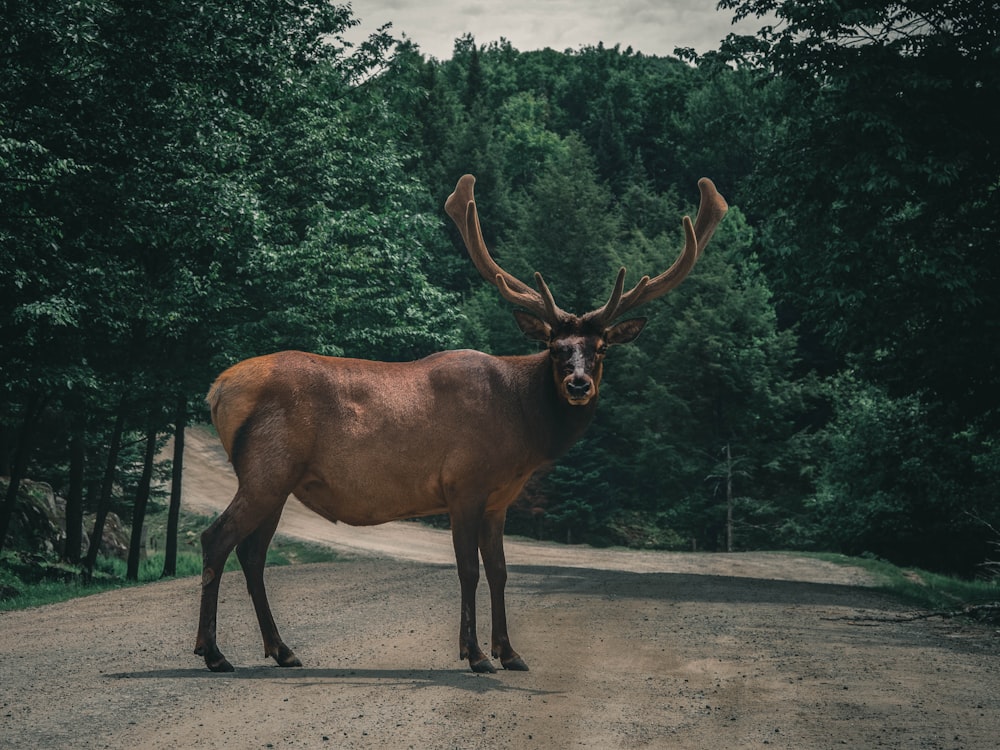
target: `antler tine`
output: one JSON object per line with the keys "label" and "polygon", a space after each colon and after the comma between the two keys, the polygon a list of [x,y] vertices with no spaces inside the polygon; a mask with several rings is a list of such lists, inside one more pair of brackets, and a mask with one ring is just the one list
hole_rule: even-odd
{"label": "antler tine", "polygon": [[640,305],[662,296],[680,284],[690,272],[707,245],[719,223],[728,210],[728,204],[715,187],[714,183],[708,178],[701,178],[698,183],[700,194],[700,203],[695,225],[686,215],[682,222],[685,235],[685,243],[681,254],[667,270],[654,278],[644,277],[635,287],[624,294],[613,317],[620,316]]}
{"label": "antler tine", "polygon": [[521,292],[511,289],[506,277],[500,274],[496,275],[496,285],[502,296],[510,302],[525,308],[547,322],[554,323],[562,319],[566,315],[555,303],[552,294],[540,273],[536,272],[535,277],[541,293],[530,289],[526,292]]}
{"label": "antler tine", "polygon": [[541,273],[536,271],[534,277],[547,315],[546,320],[555,322],[567,316],[555,303],[554,298]]}
{"label": "antler tine", "polygon": [[712,180],[702,177],[698,182],[700,194],[700,203],[694,229],[698,244],[698,255],[702,253],[713,235],[716,228],[728,211],[728,204],[722,195],[717,190]]}
{"label": "antler tine", "polygon": [[[607,325],[616,317],[618,308],[620,304],[624,288],[624,283],[626,272],[625,267],[621,267],[619,271],[611,296],[604,306],[585,315],[584,319],[588,321],[598,321],[600,325]],[[636,287],[643,286],[649,281],[648,277],[644,277]]]}
{"label": "antler tine", "polygon": [[483,239],[474,197],[475,176],[467,174],[460,178],[454,191],[445,202],[445,209],[456,225],[462,237],[473,263],[483,278],[496,286],[503,297],[513,303],[521,306],[551,323],[555,323],[566,315],[555,304],[550,291],[539,274],[535,273],[540,292],[535,290],[499,266],[491,256]]}

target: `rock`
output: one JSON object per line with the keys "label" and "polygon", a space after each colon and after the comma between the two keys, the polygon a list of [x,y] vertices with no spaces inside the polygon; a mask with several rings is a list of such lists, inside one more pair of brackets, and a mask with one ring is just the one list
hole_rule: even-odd
{"label": "rock", "polygon": [[[51,554],[61,552],[65,539],[65,528],[64,505],[61,513],[52,487],[46,483],[22,480],[7,542],[11,548]],[[6,479],[0,482],[0,490],[5,496],[8,483]]]}
{"label": "rock", "polygon": [[[66,500],[56,496],[51,486],[45,483],[28,480],[22,480],[7,542],[7,546],[13,549],[48,555],[62,554],[66,538]],[[127,559],[131,533],[116,513],[109,512],[104,525],[100,552],[104,555]],[[89,514],[84,517],[82,534],[81,555],[86,554],[89,546],[89,535],[94,526],[95,514]],[[0,477],[0,498],[6,493],[7,480]]]}
{"label": "rock", "polygon": [[[127,559],[130,540],[130,532],[117,514],[109,511],[104,525],[100,550],[102,555],[117,557],[123,560]],[[85,528],[93,529],[95,516],[91,514],[86,517]]]}

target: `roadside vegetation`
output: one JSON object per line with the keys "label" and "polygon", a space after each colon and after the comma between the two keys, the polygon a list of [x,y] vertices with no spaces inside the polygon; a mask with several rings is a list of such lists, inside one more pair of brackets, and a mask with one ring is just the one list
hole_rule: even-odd
{"label": "roadside vegetation", "polygon": [[[115,557],[98,556],[94,573],[88,580],[80,566],[66,563],[55,556],[9,550],[0,554],[0,611],[37,607],[110,590],[145,584],[163,580],[164,546],[166,531],[166,513],[164,509],[147,517],[147,536],[150,554],[139,564],[138,581],[127,581],[125,561]],[[202,569],[199,536],[212,520],[201,515],[181,513],[179,527],[179,546],[176,577],[200,576]],[[336,552],[324,546],[299,541],[276,535],[268,550],[267,565],[272,566],[336,561],[340,559]],[[239,570],[239,564],[234,553],[227,562],[226,571]]]}
{"label": "roadside vegetation", "polygon": [[989,622],[1000,622],[1000,580],[990,571],[984,571],[983,575],[972,579],[941,574],[915,568],[901,567],[887,561],[870,556],[856,557],[830,553],[805,553],[789,552],[790,555],[802,555],[845,566],[859,568],[870,574],[875,582],[873,586],[887,595],[900,599],[914,608],[913,620],[934,616],[953,617],[962,616]]}

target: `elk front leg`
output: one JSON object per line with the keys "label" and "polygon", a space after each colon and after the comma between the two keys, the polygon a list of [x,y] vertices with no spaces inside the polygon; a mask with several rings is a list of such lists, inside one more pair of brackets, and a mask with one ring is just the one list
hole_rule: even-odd
{"label": "elk front leg", "polygon": [[479,577],[478,527],[482,516],[471,518],[460,518],[452,515],[452,534],[461,589],[461,613],[459,643],[461,659],[468,659],[471,669],[478,673],[493,673],[497,670],[479,646],[476,622],[476,593]]}
{"label": "elk front leg", "polygon": [[507,576],[503,539],[506,511],[486,514],[480,527],[479,545],[490,589],[492,620],[492,656],[500,659],[503,667],[508,670],[528,671],[528,666],[512,647],[509,639],[505,605],[505,587]]}
{"label": "elk front leg", "polygon": [[273,657],[280,667],[299,667],[303,665],[293,652],[281,639],[277,629],[270,609],[263,578],[267,549],[272,538],[281,515],[282,506],[235,548],[245,576],[247,588],[254,606],[263,640],[266,657]]}

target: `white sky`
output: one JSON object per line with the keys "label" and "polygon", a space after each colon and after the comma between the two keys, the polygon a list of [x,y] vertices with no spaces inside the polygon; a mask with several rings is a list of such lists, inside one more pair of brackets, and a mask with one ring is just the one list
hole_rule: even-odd
{"label": "white sky", "polygon": [[716,0],[491,0],[349,0],[355,16],[362,24],[348,38],[363,39],[385,22],[392,22],[392,33],[397,37],[405,35],[417,44],[425,55],[443,60],[451,57],[454,40],[467,32],[472,34],[479,45],[505,38],[519,51],[530,51],[549,47],[558,51],[603,43],[607,48],[616,45],[649,55],[672,55],[675,47],[694,47],[699,53],[716,49],[720,41],[733,30],[753,35],[761,24],[756,18],[745,21],[737,28],[732,27],[730,13],[716,10]]}

